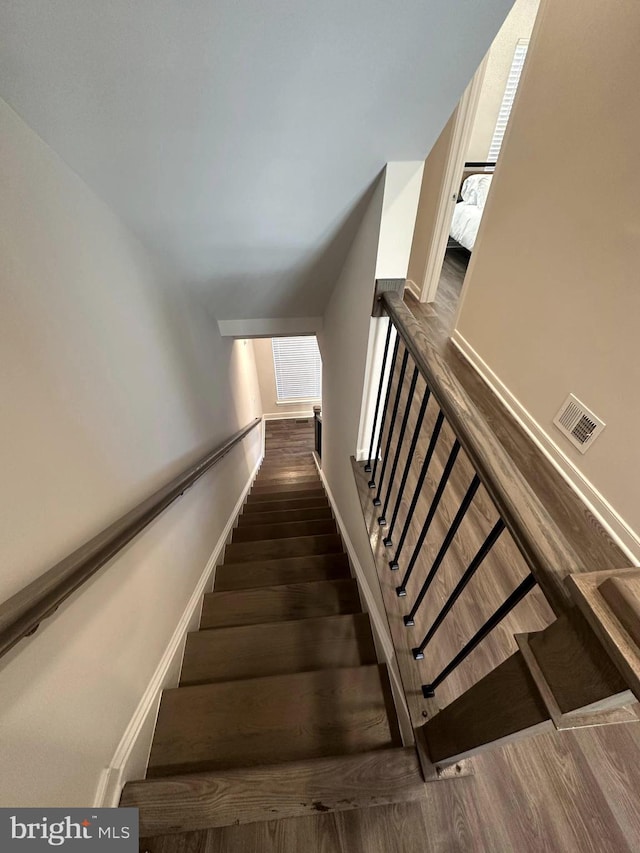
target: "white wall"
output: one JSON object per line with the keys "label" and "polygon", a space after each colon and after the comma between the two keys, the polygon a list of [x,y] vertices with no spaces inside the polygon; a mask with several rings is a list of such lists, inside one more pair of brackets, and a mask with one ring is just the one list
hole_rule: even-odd
{"label": "white wall", "polygon": [[517,43],[521,39],[529,38],[535,22],[540,0],[516,0],[490,48],[474,121],[466,159],[470,161],[486,161]]}
{"label": "white wall", "polygon": [[371,318],[378,244],[384,192],[384,176],[375,189],[329,303],[319,341],[323,362],[323,412],[322,469],[366,574],[367,581],[382,611],[383,607],[374,563],[366,533],[349,457],[356,454],[369,339],[376,321]]}
{"label": "white wall", "polygon": [[369,435],[378,377],[373,366],[379,363],[388,319],[371,317],[376,278],[380,272],[389,278],[404,278],[407,271],[420,189],[423,163],[389,163],[370,197],[366,211],[330,300],[319,341],[323,362],[323,407],[322,472],[352,545],[359,583],[366,586],[364,597],[379,639],[379,650],[389,664],[392,683],[405,737],[411,738],[408,714],[403,712],[402,690],[387,625],[379,583],[350,462]]}
{"label": "white wall", "polygon": [[[634,0],[621,0],[613,15],[610,6],[594,0],[543,0],[505,143],[467,276],[457,331],[463,342],[560,466],[640,559],[640,503],[638,499],[640,396],[638,341],[640,326],[640,289],[638,285],[640,230],[637,156],[640,133],[637,86],[640,75],[640,5]],[[572,392],[608,424],[586,455],[581,455],[551,423],[568,392]]]}
{"label": "white wall", "polygon": [[388,164],[371,197],[343,269],[330,299],[319,341],[323,362],[323,432],[322,469],[355,547],[373,592],[382,608],[377,577],[350,464],[350,457],[358,455],[370,434],[377,376],[371,365],[378,362],[388,320],[371,318],[376,278],[382,273],[386,278],[404,278],[407,271],[420,189],[423,162],[401,162]]}
{"label": "white wall", "polygon": [[[186,290],[174,284],[112,213],[5,104],[0,101],[0,355],[2,508],[0,512],[1,602],[180,471],[194,459],[250,421],[259,410],[259,393],[251,348],[241,341],[221,340],[215,324]],[[101,771],[108,766],[261,452],[259,428],[41,626],[38,632],[0,660],[0,805],[68,806],[93,804]]]}
{"label": "white wall", "polygon": [[271,338],[261,338],[252,340],[255,356],[255,360],[262,403],[262,412],[267,419],[277,419],[298,416],[311,416],[313,412],[313,406],[321,403],[320,399],[287,403],[278,403],[276,385]]}

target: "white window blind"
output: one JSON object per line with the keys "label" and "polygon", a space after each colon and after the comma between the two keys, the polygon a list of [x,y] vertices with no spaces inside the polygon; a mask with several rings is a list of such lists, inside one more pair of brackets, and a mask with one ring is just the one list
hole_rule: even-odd
{"label": "white window blind", "polygon": [[529,44],[529,39],[521,39],[517,43],[510,71],[505,89],[487,159],[491,162],[497,161],[515,97],[517,91]]}
{"label": "white window blind", "polygon": [[284,402],[303,399],[321,399],[321,360],[318,345],[315,336],[289,337],[272,338],[272,344],[278,402]]}

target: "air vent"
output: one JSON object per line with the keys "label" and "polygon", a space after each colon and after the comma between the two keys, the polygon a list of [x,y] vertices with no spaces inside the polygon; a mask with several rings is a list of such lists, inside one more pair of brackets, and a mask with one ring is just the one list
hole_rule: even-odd
{"label": "air vent", "polygon": [[600,419],[573,395],[569,394],[553,422],[565,435],[573,445],[577,447],[581,453],[585,453],[605,427],[605,423]]}

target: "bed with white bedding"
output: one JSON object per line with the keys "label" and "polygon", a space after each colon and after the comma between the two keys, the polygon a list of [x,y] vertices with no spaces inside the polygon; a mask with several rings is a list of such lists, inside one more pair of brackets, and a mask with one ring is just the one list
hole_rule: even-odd
{"label": "bed with white bedding", "polygon": [[469,251],[473,251],[477,236],[479,227],[493,175],[484,173],[471,175],[464,180],[460,194],[461,201],[456,204],[450,230],[450,237]]}

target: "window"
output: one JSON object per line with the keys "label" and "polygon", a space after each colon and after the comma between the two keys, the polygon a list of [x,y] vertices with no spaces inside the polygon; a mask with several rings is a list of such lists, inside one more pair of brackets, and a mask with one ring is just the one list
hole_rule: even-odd
{"label": "window", "polygon": [[515,97],[517,91],[529,44],[529,39],[521,39],[517,43],[510,71],[505,89],[487,159],[490,163],[497,161]]}
{"label": "window", "polygon": [[272,344],[278,402],[287,402],[306,399],[318,400],[321,396],[321,360],[318,345],[315,336],[305,337],[284,337],[272,339]]}

